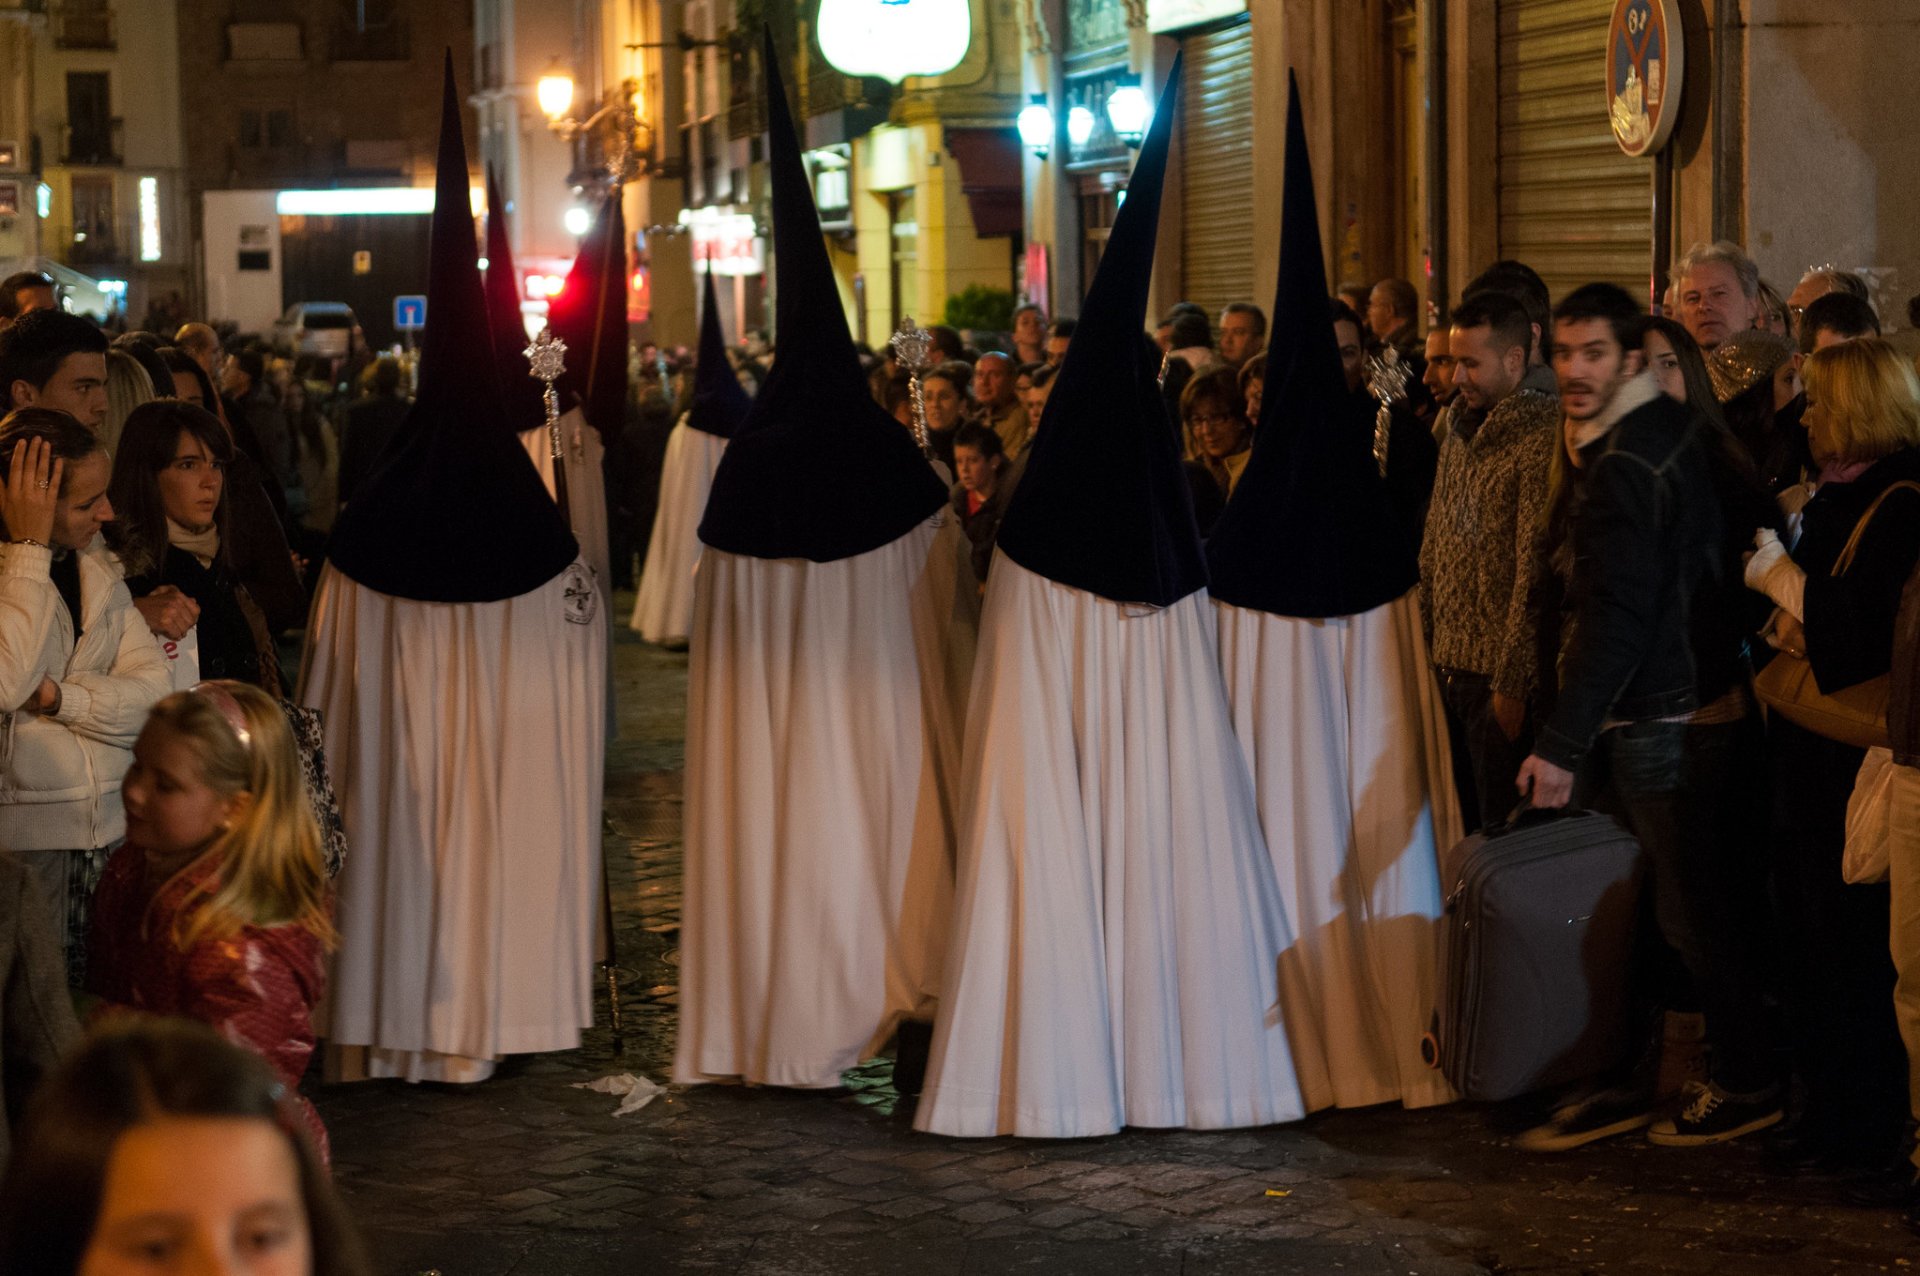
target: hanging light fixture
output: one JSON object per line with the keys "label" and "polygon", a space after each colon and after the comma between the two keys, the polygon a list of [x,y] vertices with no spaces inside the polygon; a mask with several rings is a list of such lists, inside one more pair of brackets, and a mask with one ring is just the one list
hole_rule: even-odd
{"label": "hanging light fixture", "polygon": [[567,116],[572,103],[574,92],[574,81],[556,56],[536,84],[536,95],[539,105],[550,121],[558,122]]}
{"label": "hanging light fixture", "polygon": [[1030,101],[1017,115],[1017,128],[1023,143],[1038,159],[1045,160],[1049,155],[1055,132],[1055,121],[1044,94],[1032,94]]}
{"label": "hanging light fixture", "polygon": [[1115,134],[1129,145],[1137,145],[1143,138],[1149,126],[1153,111],[1152,105],[1143,88],[1136,82],[1117,86],[1107,99],[1107,115]]}
{"label": "hanging light fixture", "polygon": [[1076,148],[1084,147],[1091,140],[1096,121],[1094,114],[1087,106],[1076,104],[1069,109],[1067,120],[1067,130],[1071,144]]}

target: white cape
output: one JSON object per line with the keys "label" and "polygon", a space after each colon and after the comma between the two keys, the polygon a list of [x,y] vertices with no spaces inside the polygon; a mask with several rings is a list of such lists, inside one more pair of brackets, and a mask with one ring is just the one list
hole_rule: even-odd
{"label": "white cape", "polygon": [[1420,1045],[1438,999],[1438,941],[1443,902],[1436,852],[1461,838],[1444,717],[1430,666],[1415,592],[1357,616],[1303,620],[1215,603],[1221,665],[1242,746],[1252,770],[1262,823],[1297,939],[1281,961],[1282,995],[1298,1073],[1309,1110],[1396,1102],[1419,1108],[1455,1098],[1441,1073],[1423,1064]]}
{"label": "white cape", "polygon": [[[611,600],[611,558],[603,460],[606,452],[599,431],[590,426],[577,406],[559,419],[567,481],[570,522],[585,561],[593,570],[603,606]],[[556,494],[550,436],[545,424],[522,432],[519,437],[550,493]]]}
{"label": "white cape", "polygon": [[1228,718],[1204,589],[1164,609],[1123,606],[1042,578],[997,552],[990,572],[964,748],[961,843],[953,931],[930,1068],[914,1124],[921,1130],[964,1136],[1076,1137],[1109,1134],[1124,1125],[1220,1129],[1295,1120],[1304,1113],[1278,1005],[1276,964],[1292,938],[1259,829],[1252,787]]}
{"label": "white cape", "polygon": [[577,562],[529,594],[494,603],[444,604],[404,600],[363,587],[329,566],[323,576],[309,628],[301,702],[324,713],[325,744],[352,848],[338,884],[336,920],[341,940],[333,965],[328,1023],[331,1074],[466,1082],[484,1078],[501,1055],[573,1048],[592,1021],[593,968],[599,916],[607,631],[584,565]]}
{"label": "white cape", "polygon": [[684,419],[671,432],[665,454],[656,513],[629,626],[650,643],[679,645],[690,640],[694,605],[694,572],[702,549],[697,534],[716,469],[724,453],[727,440],[689,425]]}
{"label": "white cape", "polygon": [[903,1015],[928,1017],[938,988],[952,888],[952,790],[972,643],[954,576],[965,565],[944,515],[879,549],[842,561],[766,560],[705,549],[696,575],[685,781],[685,881],[679,1032],[673,1076],[679,1083],[730,1080],[798,1087],[825,1087],[883,1043]]}

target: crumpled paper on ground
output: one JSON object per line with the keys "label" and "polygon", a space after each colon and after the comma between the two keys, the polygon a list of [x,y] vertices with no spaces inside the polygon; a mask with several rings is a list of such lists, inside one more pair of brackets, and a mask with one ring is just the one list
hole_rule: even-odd
{"label": "crumpled paper on ground", "polygon": [[665,1087],[644,1077],[629,1073],[620,1073],[584,1083],[575,1083],[572,1088],[581,1088],[621,1097],[621,1101],[613,1116],[623,1116],[639,1110],[666,1091]]}

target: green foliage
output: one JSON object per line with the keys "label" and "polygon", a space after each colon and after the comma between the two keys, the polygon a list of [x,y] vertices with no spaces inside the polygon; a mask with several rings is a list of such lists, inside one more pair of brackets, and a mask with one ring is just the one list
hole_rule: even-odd
{"label": "green foliage", "polygon": [[1012,291],[975,284],[947,298],[943,321],[947,326],[962,330],[970,329],[997,332],[1011,331],[1015,299]]}

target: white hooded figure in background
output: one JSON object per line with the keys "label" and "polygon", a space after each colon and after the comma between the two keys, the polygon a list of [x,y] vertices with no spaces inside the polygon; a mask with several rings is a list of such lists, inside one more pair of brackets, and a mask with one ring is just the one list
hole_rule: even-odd
{"label": "white hooded figure in background", "polygon": [[929,1019],[937,992],[953,876],[952,788],[967,662],[951,658],[963,638],[938,622],[952,607],[954,557],[939,550],[947,493],[909,434],[871,399],[839,302],[777,66],[769,48],[767,79],[780,356],[718,466],[699,535],[705,546],[695,575],[685,782],[686,868],[679,1037],[672,1077],[682,1083],[731,1080],[796,1087],[836,1087],[843,1071],[874,1053],[904,1018]]}
{"label": "white hooded figure in background", "polygon": [[503,1055],[573,1048],[590,1022],[602,882],[600,833],[608,631],[591,573],[502,410],[502,386],[490,346],[467,193],[468,171],[450,57],[446,71],[429,289],[433,319],[424,338],[419,393],[392,449],[337,525],[308,633],[300,701],[324,712],[326,745],[352,849],[340,879],[327,1037],[330,1076],[465,1082],[485,1079]]}

